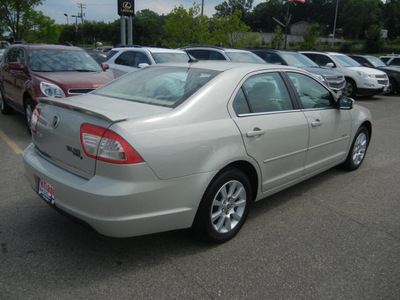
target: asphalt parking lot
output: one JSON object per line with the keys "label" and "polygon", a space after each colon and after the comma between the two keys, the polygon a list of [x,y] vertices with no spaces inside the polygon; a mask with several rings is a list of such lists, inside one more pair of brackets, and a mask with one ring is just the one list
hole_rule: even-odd
{"label": "asphalt parking lot", "polygon": [[24,178],[21,151],[31,142],[22,115],[0,115],[0,299],[400,299],[400,129],[400,96],[380,96],[369,98],[359,98],[356,102],[371,109],[374,119],[373,134],[368,154],[360,170],[348,173],[337,167],[253,205],[247,222],[237,237],[225,244],[214,246],[205,244],[192,235],[189,229],[133,238],[117,239],[102,236],[60,215],[36,196]]}

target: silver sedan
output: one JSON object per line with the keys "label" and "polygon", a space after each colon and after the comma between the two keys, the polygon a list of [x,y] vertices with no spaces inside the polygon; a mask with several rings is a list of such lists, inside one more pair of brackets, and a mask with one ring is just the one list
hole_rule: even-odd
{"label": "silver sedan", "polygon": [[362,164],[370,141],[372,124],[370,113],[367,109],[355,104],[352,99],[338,96],[308,73],[296,68],[261,64],[222,62],[197,62],[159,65],[144,68],[129,74],[89,94],[72,98],[41,99],[32,116],[32,143],[23,153],[26,178],[36,193],[53,207],[87,223],[101,234],[116,237],[126,237],[191,227],[202,237],[213,242],[224,242],[235,236],[244,224],[252,201],[257,201],[337,165],[342,164],[347,170],[355,170]]}

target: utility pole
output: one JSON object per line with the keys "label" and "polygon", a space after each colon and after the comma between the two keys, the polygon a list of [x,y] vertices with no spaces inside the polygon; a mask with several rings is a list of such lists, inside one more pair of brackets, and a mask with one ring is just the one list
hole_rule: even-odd
{"label": "utility pole", "polygon": [[204,10],[204,0],[202,0],[201,12],[201,16],[203,16]]}
{"label": "utility pole", "polygon": [[77,4],[77,5],[80,10],[80,16],[82,25],[83,23],[83,17],[85,14],[83,13],[83,9],[86,9],[86,4],[80,3]]}

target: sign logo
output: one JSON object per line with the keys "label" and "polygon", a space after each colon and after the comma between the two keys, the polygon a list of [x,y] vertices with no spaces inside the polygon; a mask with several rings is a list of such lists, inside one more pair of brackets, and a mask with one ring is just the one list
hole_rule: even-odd
{"label": "sign logo", "polygon": [[128,16],[134,16],[134,0],[118,0],[118,13],[121,17],[121,15]]}

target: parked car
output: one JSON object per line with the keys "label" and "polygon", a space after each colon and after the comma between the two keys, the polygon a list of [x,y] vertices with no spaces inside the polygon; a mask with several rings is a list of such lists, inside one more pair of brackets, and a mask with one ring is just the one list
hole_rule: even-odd
{"label": "parked car", "polygon": [[171,62],[187,62],[191,59],[184,51],[172,49],[150,47],[132,46],[124,47],[114,48],[108,52],[106,63],[109,65],[109,71],[117,78],[129,72],[136,70],[141,67],[155,64]]}
{"label": "parked car", "polygon": [[315,75],[319,80],[323,82],[338,94],[342,94],[346,84],[346,81],[344,77],[341,73],[326,69],[321,67],[304,55],[296,52],[291,51],[275,50],[250,50],[268,63],[282,65],[289,65],[289,66],[301,68]]}
{"label": "parked car", "polygon": [[389,55],[380,56],[380,59],[384,62],[389,66],[398,67],[400,66],[400,55],[398,54],[387,54]]}
{"label": "parked car", "polygon": [[104,71],[82,48],[57,45],[35,45],[21,44],[10,45],[5,52],[0,68],[0,106],[2,114],[7,114],[15,110],[25,115],[27,125],[29,126],[32,112],[37,103],[37,97],[56,97],[61,98],[78,95],[89,92],[113,80],[114,76]]}
{"label": "parked car", "polygon": [[186,47],[180,48],[185,51],[191,55],[195,58],[199,60],[222,60],[240,62],[266,63],[256,55],[251,52],[246,50],[226,48],[205,46],[203,47]]}
{"label": "parked car", "polygon": [[115,237],[126,237],[191,227],[201,236],[213,242],[224,242],[236,235],[245,221],[252,201],[259,200],[341,163],[350,171],[359,168],[365,157],[371,135],[371,116],[367,109],[355,104],[352,99],[337,95],[309,73],[297,68],[260,64],[224,62],[197,62],[153,65],[128,74],[91,93],[70,99],[41,99],[34,112],[32,122],[32,143],[23,153],[25,175],[33,189],[50,205],[85,222],[102,234]]}
{"label": "parked car", "polygon": [[389,94],[400,93],[400,68],[389,66],[379,58],[374,56],[354,54],[349,54],[349,58],[350,57],[355,60],[363,66],[378,69],[385,72],[389,78],[389,87],[387,93]]}
{"label": "parked car", "polygon": [[389,87],[389,79],[385,72],[379,70],[363,67],[356,61],[344,54],[332,52],[325,52],[301,51],[300,52],[308,57],[322,67],[328,68],[340,72],[345,76],[346,82],[346,86],[344,94],[351,97],[354,97],[358,94],[371,96],[386,93]]}
{"label": "parked car", "polygon": [[4,48],[5,49],[0,49],[0,61],[1,61],[3,56],[6,49]]}
{"label": "parked car", "polygon": [[85,50],[96,62],[100,64],[100,65],[106,61],[107,57],[107,53],[101,51],[97,49],[85,49]]}

